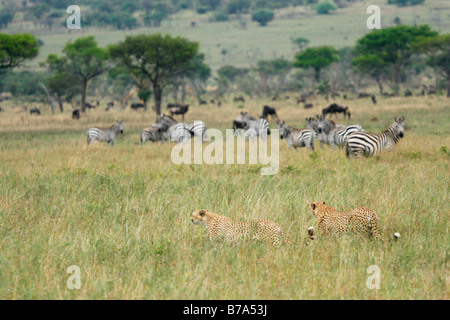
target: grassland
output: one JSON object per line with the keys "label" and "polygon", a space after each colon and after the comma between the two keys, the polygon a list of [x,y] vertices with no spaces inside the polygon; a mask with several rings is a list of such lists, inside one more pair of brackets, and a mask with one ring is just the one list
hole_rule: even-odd
{"label": "grassland", "polygon": [[[69,113],[34,117],[17,109],[7,108],[0,116],[0,299],[354,299],[449,299],[449,153],[450,143],[448,117],[450,113],[450,100],[438,97],[384,98],[375,106],[368,100],[354,100],[346,102],[352,110],[353,119],[345,123],[361,123],[367,131],[379,132],[392,122],[395,115],[406,116],[406,135],[393,153],[359,161],[347,160],[343,151],[317,147],[316,152],[290,151],[283,140],[280,145],[280,172],[273,176],[260,176],[260,165],[173,165],[170,158],[172,144],[148,144],[143,147],[138,144],[140,130],[154,121],[154,114],[126,110],[90,111],[78,122],[71,119]],[[288,232],[294,244],[276,249],[259,242],[232,245],[210,241],[206,230],[190,223],[189,214],[200,207],[237,219],[264,218],[279,222]],[[309,212],[308,204],[320,199],[341,210],[363,205],[371,208],[378,214],[383,243],[377,243],[355,234],[339,238],[324,238],[308,244],[306,228],[317,223]],[[187,115],[187,120],[203,119],[209,128],[226,129],[242,109],[225,102],[221,109],[211,106],[194,107]],[[125,134],[119,137],[113,149],[100,143],[87,148],[84,131],[91,125],[107,125],[116,119],[125,119]],[[304,117],[316,115],[319,105],[325,106],[325,101],[315,101],[316,109],[304,110],[289,100],[272,103],[289,125],[304,127]],[[366,287],[367,267],[377,265],[381,270],[381,290],[370,290]],[[81,268],[81,290],[68,290],[66,284],[69,275],[65,269],[73,264]],[[266,100],[253,100],[245,104],[245,109],[257,116]],[[389,242],[393,232],[401,232],[400,242]]]}
{"label": "grassland", "polygon": [[[190,40],[200,42],[200,51],[205,54],[206,62],[215,70],[225,65],[248,66],[253,65],[256,61],[281,57],[292,59],[298,49],[291,43],[291,38],[304,37],[311,40],[310,46],[329,45],[339,48],[355,45],[356,40],[368,32],[366,21],[369,16],[366,12],[368,5],[378,5],[381,10],[382,27],[393,25],[394,18],[399,16],[403,24],[428,24],[434,29],[444,33],[450,32],[450,8],[447,0],[427,0],[424,5],[401,8],[394,5],[388,5],[386,0],[373,0],[354,4],[349,7],[340,9],[334,14],[327,16],[317,15],[313,9],[302,7],[277,10],[277,18],[266,27],[260,27],[256,22],[252,22],[249,15],[244,17],[248,22],[244,30],[234,17],[228,22],[208,23],[208,15],[199,15],[191,11],[182,11],[163,23],[161,28],[141,27],[132,31],[103,29],[94,27],[85,27],[80,31],[74,30],[70,32],[66,29],[61,27],[48,31],[35,29],[30,22],[12,24],[5,32],[32,32],[46,44],[41,49],[38,58],[29,63],[31,67],[35,67],[51,53],[60,54],[66,42],[71,41],[81,36],[94,35],[101,46],[105,46],[122,40],[128,35],[156,33],[167,33],[186,37]],[[196,22],[196,28],[191,27],[191,21]],[[226,56],[221,54],[222,50],[227,50]]]}

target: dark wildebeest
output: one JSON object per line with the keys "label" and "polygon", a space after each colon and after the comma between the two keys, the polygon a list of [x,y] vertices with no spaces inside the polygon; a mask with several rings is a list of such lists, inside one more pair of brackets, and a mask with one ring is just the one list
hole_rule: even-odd
{"label": "dark wildebeest", "polygon": [[205,100],[200,99],[199,101],[199,105],[206,105],[207,103],[207,101]]}
{"label": "dark wildebeest", "polygon": [[30,114],[42,115],[41,114],[41,113],[39,109],[38,108],[34,108],[30,110]]}
{"label": "dark wildebeest", "polygon": [[238,96],[240,97],[234,97],[233,100],[235,102],[239,102],[239,101],[243,103],[245,103],[245,98],[242,96]]}
{"label": "dark wildebeest", "polygon": [[146,106],[144,104],[140,103],[132,103],[130,107],[132,107],[130,108],[136,111],[141,108],[144,109],[146,109]]}
{"label": "dark wildebeest", "polygon": [[369,93],[359,93],[358,96],[358,98],[367,98],[371,96]]}
{"label": "dark wildebeest", "polygon": [[85,102],[85,107],[89,109],[94,109],[97,108],[93,105],[87,102]]}
{"label": "dark wildebeest", "polygon": [[373,94],[371,98],[373,103],[376,104],[377,104],[377,101],[375,95],[374,96]]}
{"label": "dark wildebeest", "polygon": [[269,115],[273,118],[275,118],[275,116],[278,121],[279,119],[279,118],[276,112],[276,109],[267,105],[266,104],[263,108],[262,115],[261,117],[267,120]]}
{"label": "dark wildebeest", "polygon": [[405,92],[405,97],[408,97],[413,95],[411,90],[407,89]]}
{"label": "dark wildebeest", "polygon": [[182,121],[184,121],[184,115],[188,112],[189,106],[190,105],[172,104],[168,104],[167,107],[168,110],[172,118],[175,115],[182,115]]}
{"label": "dark wildebeest", "polygon": [[106,108],[103,110],[108,111],[110,110],[110,109],[114,107],[115,103],[112,101],[108,103]]}
{"label": "dark wildebeest", "polygon": [[328,114],[335,114],[337,119],[337,113],[343,113],[344,115],[344,119],[345,119],[347,115],[349,119],[351,118],[351,114],[349,109],[347,106],[345,107],[340,106],[335,103],[334,103],[329,106],[330,107],[325,108],[322,110],[322,114],[325,119],[327,113]]}
{"label": "dark wildebeest", "polygon": [[72,113],[72,119],[80,120],[78,119],[80,119],[80,111],[79,109],[75,109]]}
{"label": "dark wildebeest", "polygon": [[304,109],[308,109],[313,108],[313,104],[311,103],[306,103],[308,104],[304,104]]}

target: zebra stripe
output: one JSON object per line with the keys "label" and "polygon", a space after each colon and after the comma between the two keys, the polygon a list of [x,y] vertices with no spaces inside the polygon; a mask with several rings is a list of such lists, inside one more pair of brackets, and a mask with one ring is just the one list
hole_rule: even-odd
{"label": "zebra stripe", "polygon": [[197,120],[191,123],[186,123],[185,126],[189,132],[190,132],[193,137],[197,137],[201,139],[203,141],[205,138],[206,140],[206,126],[204,122],[199,120]]}
{"label": "zebra stripe", "polygon": [[178,143],[181,142],[185,141],[191,138],[191,132],[189,131],[184,123],[177,123],[169,128],[167,131],[167,135],[170,140]]}
{"label": "zebra stripe", "polygon": [[142,130],[140,137],[141,143],[141,145],[143,145],[149,140],[153,142],[161,141],[162,142],[165,140],[169,140],[167,133],[156,128],[150,128],[150,127]]}
{"label": "zebra stripe", "polygon": [[279,129],[281,139],[285,138],[290,150],[292,150],[292,146],[297,150],[298,147],[307,147],[308,150],[314,150],[314,139],[316,135],[314,130],[310,128],[306,128],[301,130],[300,129],[296,129],[287,125],[283,122],[280,122],[278,127]]}
{"label": "zebra stripe", "polygon": [[359,132],[350,134],[347,139],[346,152],[348,157],[354,156],[359,159],[363,155],[367,157],[379,154],[383,151],[392,151],[401,137],[402,139],[404,135],[404,117],[399,119],[395,116],[395,122],[388,127],[383,133],[377,134]]}
{"label": "zebra stripe", "polygon": [[263,118],[260,118],[256,120],[248,120],[244,128],[246,137],[253,137],[257,136],[266,137],[269,132],[269,124],[267,120]]}
{"label": "zebra stripe", "polygon": [[124,128],[123,125],[123,121],[115,121],[117,122],[113,124],[108,128],[98,128],[96,127],[88,129],[86,133],[87,133],[87,143],[89,144],[96,140],[109,143],[113,146],[118,133],[123,133]]}
{"label": "zebra stripe", "polygon": [[334,121],[321,117],[318,122],[318,125],[316,131],[318,134],[318,138],[321,143],[325,143],[330,145],[334,147],[337,145],[339,147],[343,147],[349,134],[356,132],[363,132],[364,130],[361,126],[357,124],[353,125],[345,126],[341,124],[336,124]]}

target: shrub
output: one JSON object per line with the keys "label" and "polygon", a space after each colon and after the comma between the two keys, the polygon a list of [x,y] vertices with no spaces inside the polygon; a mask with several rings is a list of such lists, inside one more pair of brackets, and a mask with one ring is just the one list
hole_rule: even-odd
{"label": "shrub", "polygon": [[260,25],[261,26],[266,26],[268,23],[269,22],[273,20],[275,16],[273,11],[269,9],[265,8],[260,9],[256,10],[252,13],[252,19],[253,21],[257,21]]}
{"label": "shrub", "polygon": [[335,11],[337,8],[333,3],[329,2],[320,2],[315,8],[316,12],[319,14],[329,14],[331,10],[332,11]]}

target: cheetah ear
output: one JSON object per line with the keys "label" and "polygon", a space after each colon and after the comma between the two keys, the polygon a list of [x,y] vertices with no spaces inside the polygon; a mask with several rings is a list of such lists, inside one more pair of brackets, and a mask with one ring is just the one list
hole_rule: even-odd
{"label": "cheetah ear", "polygon": [[316,206],[315,203],[312,203],[311,206],[312,210],[315,210]]}
{"label": "cheetah ear", "polygon": [[327,202],[323,202],[324,206],[326,203]]}
{"label": "cheetah ear", "polygon": [[204,216],[206,212],[206,211],[202,209],[202,210],[199,211],[200,216]]}

